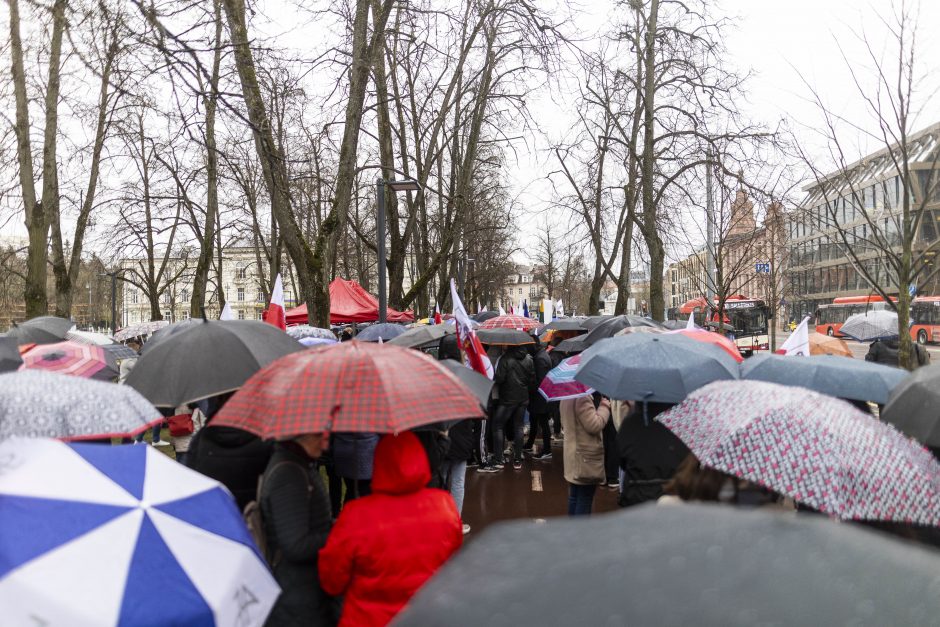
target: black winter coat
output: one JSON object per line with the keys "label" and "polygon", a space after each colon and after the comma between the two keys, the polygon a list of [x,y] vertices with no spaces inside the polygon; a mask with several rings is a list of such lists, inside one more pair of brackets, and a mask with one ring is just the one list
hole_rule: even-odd
{"label": "black winter coat", "polygon": [[510,349],[500,357],[494,376],[494,384],[498,391],[498,403],[506,405],[528,404],[530,392],[537,388],[535,381],[535,369],[531,357],[518,349]]}
{"label": "black winter coat", "polygon": [[[898,367],[899,365],[899,344],[898,340],[876,340],[870,346],[869,352],[865,355],[865,360],[877,363]],[[923,346],[915,343],[913,347],[917,357],[917,362],[918,366],[928,365],[930,362],[929,354]]]}
{"label": "black winter coat", "polygon": [[216,480],[226,486],[233,495],[240,510],[256,498],[258,478],[265,471],[273,451],[273,444],[261,440],[256,436],[246,431],[231,427],[215,427],[210,425],[196,433],[190,444],[187,465],[192,469]]}
{"label": "black winter coat", "polygon": [[471,457],[474,449],[473,424],[472,420],[466,419],[458,422],[448,430],[448,436],[450,440],[450,445],[445,456],[445,460],[456,461],[468,461]]}
{"label": "black winter coat", "polygon": [[662,424],[653,420],[655,416],[669,408],[669,404],[649,403],[644,417],[643,402],[638,402],[634,411],[625,419],[617,433],[616,441],[621,467],[624,471],[623,491],[620,500],[620,506],[630,506],[657,499],[662,495],[662,485],[674,475],[679,465],[689,452],[683,442]]}
{"label": "black winter coat", "polygon": [[331,510],[325,487],[315,464],[295,442],[284,442],[276,445],[264,477],[260,505],[270,551],[274,559],[273,573],[282,591],[265,625],[269,627],[302,627],[335,625],[337,613],[334,600],[323,592],[320,586],[318,568],[318,552],[325,544],[331,528]]}
{"label": "black winter coat", "polygon": [[530,414],[538,415],[547,414],[549,410],[548,402],[537,389],[547,374],[552,368],[552,360],[549,354],[543,347],[539,347],[532,357],[535,373],[535,390],[529,394],[529,410]]}

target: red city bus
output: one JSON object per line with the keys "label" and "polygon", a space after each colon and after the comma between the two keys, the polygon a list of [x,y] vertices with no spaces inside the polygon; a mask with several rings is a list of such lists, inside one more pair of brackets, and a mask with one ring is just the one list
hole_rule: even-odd
{"label": "red city bus", "polygon": [[911,308],[911,324],[910,333],[913,340],[921,344],[940,342],[940,296],[926,296],[914,298]]}
{"label": "red city bus", "polygon": [[839,330],[849,316],[868,311],[885,309],[887,305],[880,295],[840,297],[834,299],[832,304],[820,305],[816,312],[816,332],[830,336],[843,337]]}
{"label": "red city bus", "polygon": [[721,331],[734,341],[742,355],[747,356],[759,350],[769,350],[768,319],[768,309],[763,300],[752,299],[742,295],[732,295],[725,300],[723,325],[718,325],[717,298],[709,308],[706,298],[702,297],[688,301],[678,309],[681,314],[695,316],[695,322],[702,326]]}

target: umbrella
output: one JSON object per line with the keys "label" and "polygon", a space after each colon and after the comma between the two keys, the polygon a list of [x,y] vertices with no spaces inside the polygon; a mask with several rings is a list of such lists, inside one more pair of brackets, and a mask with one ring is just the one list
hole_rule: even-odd
{"label": "umbrella", "polygon": [[626,327],[618,331],[614,335],[614,337],[626,335],[633,333],[654,333],[659,334],[666,333],[666,329],[662,328],[649,326],[637,326],[635,327]]}
{"label": "umbrella", "polygon": [[141,354],[148,352],[163,340],[193,328],[203,320],[190,318],[164,326],[154,331],[141,348]]}
{"label": "umbrella", "polygon": [[15,323],[6,336],[17,338],[18,344],[25,344],[29,343],[40,344],[54,343],[62,341],[74,326],[73,321],[62,318],[51,316],[40,316],[19,324]]}
{"label": "umbrella", "polygon": [[16,338],[10,337],[0,337],[0,373],[18,370],[23,362],[21,355],[17,347],[17,342]]}
{"label": "umbrella", "polygon": [[46,344],[35,346],[23,355],[23,365],[20,369],[38,369],[85,378],[90,378],[103,381],[113,381],[119,376],[119,368],[116,358],[105,352],[102,347],[70,341],[65,341],[54,344]]}
{"label": "umbrella", "polygon": [[880,414],[881,418],[906,434],[931,447],[940,447],[940,363],[917,369],[895,388],[887,404]]}
{"label": "umbrella", "polygon": [[702,329],[681,329],[668,332],[670,333],[679,334],[690,338],[697,341],[714,344],[726,351],[733,359],[739,363],[743,362],[744,358],[739,351],[735,343],[727,337],[720,334]]}
{"label": "umbrella", "polygon": [[519,346],[523,345],[534,344],[536,341],[532,336],[522,330],[502,328],[494,329],[485,329],[481,328],[476,333],[482,344],[501,346]]}
{"label": "umbrella", "polygon": [[23,370],[18,372],[0,375],[0,440],[16,436],[70,439],[83,439],[133,436],[162,421],[162,417],[156,409],[135,391],[125,386],[38,370]]}
{"label": "umbrella", "polygon": [[[936,594],[936,575],[940,570],[940,553],[850,525],[838,525],[820,516],[786,514],[770,511],[743,511],[731,506],[688,504],[676,506],[645,505],[587,518],[551,518],[544,522],[516,521],[492,525],[445,564],[414,596],[394,624],[425,627],[497,625],[889,625],[933,623],[940,612],[940,599]],[[531,572],[520,577],[519,564],[526,564]]]}
{"label": "umbrella", "polygon": [[560,318],[555,320],[554,320],[541,329],[543,331],[557,330],[558,331],[585,331],[583,324],[584,324],[585,320],[584,318]]}
{"label": "umbrella", "polygon": [[314,327],[310,325],[302,324],[288,327],[286,331],[289,336],[298,340],[309,337],[332,340],[336,340],[336,336],[331,330],[322,328]]}
{"label": "umbrella", "polygon": [[65,339],[82,343],[103,346],[114,345],[115,341],[110,336],[100,333],[88,331],[71,330],[66,333]]}
{"label": "umbrella", "polygon": [[750,358],[741,365],[741,379],[762,381],[806,388],[834,397],[885,404],[890,394],[909,375],[905,370],[880,364],[829,355],[822,355],[807,357],[790,357],[772,354],[761,354]]}
{"label": "umbrella", "polygon": [[437,343],[446,335],[455,334],[455,325],[443,324],[435,325],[415,327],[392,339],[388,343],[408,348],[420,348],[427,345]]}
{"label": "umbrella", "polygon": [[587,335],[566,340],[557,345],[556,350],[568,353],[582,352],[602,339],[613,337],[617,332],[629,327],[641,327],[662,328],[652,320],[637,316],[624,315],[622,316],[615,316],[601,322],[592,328]]}
{"label": "umbrella", "polygon": [[704,465],[760,485],[837,518],[848,520],[877,520],[940,526],[940,465],[926,449],[888,425],[842,401],[812,391],[756,381],[716,382],[691,394],[686,401],[655,418],[679,436]]}
{"label": "umbrella", "polygon": [[377,342],[381,339],[384,343],[405,333],[407,330],[404,326],[392,323],[381,323],[372,325],[358,333],[355,337],[356,340],[367,342]]}
{"label": "umbrella", "polygon": [[422,352],[391,345],[362,342],[346,342],[330,346],[312,349],[281,358],[252,376],[213,419],[212,425],[236,427],[256,434],[263,439],[284,439],[307,433],[330,432],[362,432],[397,433],[434,422],[483,417],[477,397],[454,375],[437,361]]}
{"label": "umbrella", "polygon": [[105,353],[118,362],[125,359],[136,358],[140,356],[133,350],[127,346],[122,344],[113,344],[100,347]]}
{"label": "umbrella", "polygon": [[[667,320],[662,322],[662,326],[666,329],[671,330],[682,330],[687,329],[688,320]],[[696,326],[696,328],[702,328],[697,326]]]}
{"label": "umbrella", "polygon": [[813,331],[808,334],[810,350],[811,355],[821,355],[828,354],[852,358],[853,355],[846,342],[839,338],[833,337]]}
{"label": "umbrella", "polygon": [[542,325],[538,321],[527,317],[515,315],[500,315],[488,319],[481,324],[480,329],[515,329],[523,331],[527,331],[538,328]]}
{"label": "umbrella", "polygon": [[299,343],[304,346],[309,348],[310,347],[334,344],[338,342],[337,338],[331,339],[312,337],[305,337],[298,340]]}
{"label": "umbrella", "polygon": [[[231,496],[222,485],[179,464],[151,447],[72,444],[42,439],[0,442],[0,456],[6,464],[0,478],[0,502],[4,503],[0,547],[0,600],[6,625],[219,625],[245,627],[262,625],[280,590],[257,551]],[[155,589],[162,597],[153,603]]]}
{"label": "umbrella", "polygon": [[575,376],[577,380],[614,399],[671,403],[679,402],[695,389],[713,381],[738,378],[738,365],[727,352],[716,346],[696,341],[680,335],[656,334],[634,334],[612,338],[598,343],[582,355],[581,365]]}
{"label": "umbrella", "polygon": [[588,395],[594,393],[593,389],[578,381],[574,378],[582,358],[580,354],[565,359],[546,374],[539,387],[540,394],[549,401],[559,401]]}
{"label": "umbrella", "polygon": [[866,313],[850,315],[838,330],[841,334],[860,341],[872,341],[878,339],[898,338],[898,318],[896,312],[884,310],[873,310]]}
{"label": "umbrella", "polygon": [[445,368],[457,377],[476,397],[480,403],[481,407],[485,408],[488,403],[493,385],[493,381],[467,366],[454,360],[448,359],[439,361],[440,365]]}
{"label": "umbrella", "polygon": [[496,317],[500,315],[497,311],[484,311],[473,315],[471,318],[474,322],[482,323],[488,320]]}
{"label": "umbrella", "polygon": [[232,320],[228,321],[202,321],[160,342],[139,358],[126,383],[140,392],[156,406],[171,408],[238,389],[254,373],[277,358],[293,352],[303,350],[303,346],[275,326],[259,321]]}
{"label": "umbrella", "polygon": [[164,320],[143,322],[127,326],[117,331],[114,335],[114,339],[119,342],[123,342],[134,337],[149,335],[169,325],[169,321]]}
{"label": "umbrella", "polygon": [[610,315],[598,315],[588,317],[582,321],[581,328],[586,331],[590,331],[600,324],[615,317],[616,316]]}

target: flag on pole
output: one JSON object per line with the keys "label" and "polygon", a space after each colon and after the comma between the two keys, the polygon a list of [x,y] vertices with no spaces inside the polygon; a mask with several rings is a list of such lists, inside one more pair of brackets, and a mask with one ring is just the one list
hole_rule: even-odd
{"label": "flag on pole", "polygon": [[529,310],[527,302],[527,298],[523,303],[522,309],[523,313],[523,316],[527,318],[529,317]]}
{"label": "flag on pole", "polygon": [[453,313],[455,321],[457,339],[462,352],[468,365],[479,373],[492,379],[494,374],[492,365],[473,329],[470,319],[457,293],[454,280],[452,278],[450,283],[453,305]]}
{"label": "flag on pole", "polygon": [[544,325],[548,323],[554,319],[554,313],[553,309],[554,305],[554,301],[550,299],[543,299],[541,303],[542,315],[541,321]]}
{"label": "flag on pole", "polygon": [[220,320],[234,320],[235,316],[228,302],[226,302],[220,314]]}
{"label": "flag on pole", "polygon": [[435,305],[434,316],[433,315],[434,324],[441,324],[442,322],[442,318],[439,307],[436,303]]}
{"label": "flag on pole", "polygon": [[559,317],[563,317],[564,315],[564,310],[563,303],[562,299],[559,299],[555,304],[555,308],[557,312],[557,316]]}
{"label": "flag on pole", "polygon": [[696,326],[694,322],[694,313],[690,313],[689,317],[687,321],[686,329],[689,330],[693,330],[697,327]]}
{"label": "flag on pole", "polygon": [[776,352],[776,354],[810,356],[810,350],[808,332],[808,322],[811,316],[806,316],[797,327],[791,335]]}
{"label": "flag on pole", "polygon": [[[499,315],[504,316],[502,315],[506,315],[506,312],[502,306],[499,306],[498,311]],[[512,310],[512,306],[510,304],[510,310]]]}
{"label": "flag on pole", "polygon": [[273,289],[272,288],[271,299],[267,309],[264,314],[264,321],[283,330],[286,330],[286,320],[284,294],[280,272],[276,277]]}

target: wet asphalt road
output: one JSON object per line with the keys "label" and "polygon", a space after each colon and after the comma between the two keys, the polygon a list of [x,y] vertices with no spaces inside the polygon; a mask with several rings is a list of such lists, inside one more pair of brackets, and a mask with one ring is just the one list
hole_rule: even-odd
{"label": "wet asphalt road", "polygon": [[[563,476],[562,448],[560,440],[553,448],[553,459],[549,461],[535,461],[526,455],[522,470],[514,470],[510,464],[498,473],[478,473],[475,468],[468,468],[466,480],[466,491],[462,516],[465,522],[471,525],[472,530],[467,540],[490,524],[507,519],[535,519],[567,515],[567,485]],[[617,510],[617,491],[599,485],[594,503],[594,513]]]}

